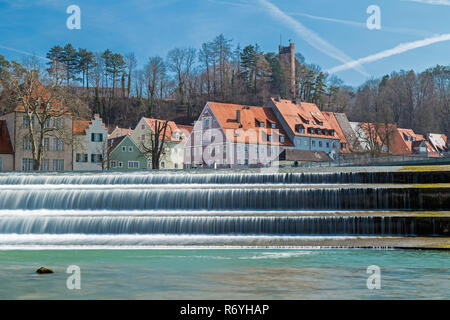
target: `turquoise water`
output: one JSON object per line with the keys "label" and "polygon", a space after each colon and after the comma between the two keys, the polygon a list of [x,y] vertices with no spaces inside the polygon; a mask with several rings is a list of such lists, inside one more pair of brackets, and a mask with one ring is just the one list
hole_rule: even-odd
{"label": "turquoise water", "polygon": [[[285,299],[450,299],[450,251],[339,249],[180,249],[164,250],[0,250],[0,299]],[[81,290],[70,290],[66,288],[66,281],[69,276],[66,272],[68,265],[78,265],[81,269]],[[378,265],[381,269],[381,290],[367,290],[366,282],[369,275],[366,271],[369,265]],[[41,275],[33,273],[40,265],[54,269],[55,274]]]}

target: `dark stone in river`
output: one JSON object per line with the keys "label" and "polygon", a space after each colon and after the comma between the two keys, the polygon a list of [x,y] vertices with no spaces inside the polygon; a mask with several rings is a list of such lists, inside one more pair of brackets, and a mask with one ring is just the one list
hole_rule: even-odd
{"label": "dark stone in river", "polygon": [[54,273],[54,271],[48,268],[44,267],[40,267],[40,268],[36,270],[36,273],[41,274],[47,274]]}

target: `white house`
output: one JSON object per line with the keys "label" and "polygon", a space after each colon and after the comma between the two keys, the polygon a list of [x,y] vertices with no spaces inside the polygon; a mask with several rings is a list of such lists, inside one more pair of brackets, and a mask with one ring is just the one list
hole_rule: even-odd
{"label": "white house", "polygon": [[[165,153],[160,160],[160,169],[183,169],[183,145],[190,133],[193,127],[185,126],[178,126],[174,121],[168,121],[166,132],[164,137]],[[157,121],[163,124],[165,120],[162,120],[143,117],[138,123],[131,136],[134,142],[142,149],[143,145],[148,146],[150,145],[150,137],[155,131],[155,126]],[[148,168],[151,168],[151,162],[149,158]],[[159,139],[163,139],[162,135]]]}
{"label": "white house", "polygon": [[73,171],[96,171],[104,169],[105,160],[107,153],[107,146],[108,132],[106,127],[99,115],[95,114],[93,119],[89,121],[75,120],[73,124],[73,132],[74,136],[73,149]]}

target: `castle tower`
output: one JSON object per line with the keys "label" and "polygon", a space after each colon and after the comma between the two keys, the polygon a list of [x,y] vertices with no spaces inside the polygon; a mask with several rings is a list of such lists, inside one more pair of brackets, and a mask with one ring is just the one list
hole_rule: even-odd
{"label": "castle tower", "polygon": [[294,43],[290,43],[290,45],[286,47],[279,45],[279,55],[282,68],[285,75],[285,82],[288,86],[287,90],[287,94],[289,99],[296,99],[295,72],[295,47]]}

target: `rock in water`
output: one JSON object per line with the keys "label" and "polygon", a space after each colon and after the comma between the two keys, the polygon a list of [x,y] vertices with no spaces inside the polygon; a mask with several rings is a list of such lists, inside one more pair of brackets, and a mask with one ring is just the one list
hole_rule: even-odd
{"label": "rock in water", "polygon": [[36,273],[41,274],[45,274],[54,273],[54,271],[48,268],[44,267],[40,267],[40,268],[36,270]]}

